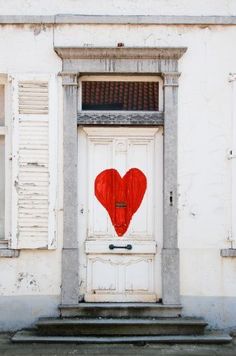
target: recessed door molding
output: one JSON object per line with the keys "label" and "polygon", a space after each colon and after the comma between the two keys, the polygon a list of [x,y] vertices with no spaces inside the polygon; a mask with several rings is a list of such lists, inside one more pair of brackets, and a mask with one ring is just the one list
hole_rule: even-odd
{"label": "recessed door molding", "polygon": [[[62,69],[63,101],[63,164],[64,206],[63,229],[64,236],[62,258],[62,304],[77,304],[79,293],[78,258],[78,226],[77,222],[78,208],[77,197],[78,181],[77,172],[78,158],[77,146],[78,142],[77,133],[79,77],[83,75],[99,74],[140,75],[154,75],[161,76],[163,83],[163,98],[164,104],[163,113],[158,115],[156,123],[152,116],[146,121],[138,118],[138,126],[148,125],[153,126],[164,125],[164,163],[163,178],[164,182],[163,215],[163,236],[162,263],[162,303],[168,305],[180,305],[179,268],[179,256],[177,226],[177,174],[178,98],[178,82],[180,74],[178,70],[178,61],[185,52],[187,48],[154,48],[140,47],[104,48],[89,47],[75,48],[62,48],[56,47],[55,51],[62,59]],[[103,125],[94,119],[87,122],[90,126],[96,124]],[[108,122],[103,124],[110,124],[109,118],[102,118]],[[148,113],[144,113],[144,117],[148,118]],[[131,124],[124,120],[124,125]],[[146,122],[152,119],[152,124]],[[122,124],[122,119],[117,123]],[[87,125],[86,121],[80,122]]]}

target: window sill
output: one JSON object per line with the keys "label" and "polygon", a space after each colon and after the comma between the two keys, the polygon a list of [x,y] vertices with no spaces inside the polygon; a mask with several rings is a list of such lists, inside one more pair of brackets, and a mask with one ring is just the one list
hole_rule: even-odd
{"label": "window sill", "polygon": [[236,249],[234,248],[230,248],[226,249],[221,249],[221,256],[224,257],[229,257],[233,258],[231,257],[236,257]]}
{"label": "window sill", "polygon": [[3,240],[1,241],[0,239],[0,258],[11,258],[18,257],[20,255],[20,251],[19,250],[9,249],[8,246],[8,242],[7,240]]}
{"label": "window sill", "polygon": [[20,252],[19,251],[19,250],[4,249],[0,249],[0,258],[10,258],[19,257]]}

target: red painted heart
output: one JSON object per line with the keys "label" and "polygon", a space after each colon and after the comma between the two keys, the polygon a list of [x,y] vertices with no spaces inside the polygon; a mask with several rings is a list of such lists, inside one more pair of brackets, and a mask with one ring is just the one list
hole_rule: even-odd
{"label": "red painted heart", "polygon": [[122,178],[116,169],[108,169],[101,172],[95,179],[95,194],[97,199],[104,207],[107,211],[111,219],[113,225],[118,236],[123,236],[128,228],[133,215],[138,209],[141,203],[147,187],[147,181],[146,177],[142,171],[136,168],[132,168]]}

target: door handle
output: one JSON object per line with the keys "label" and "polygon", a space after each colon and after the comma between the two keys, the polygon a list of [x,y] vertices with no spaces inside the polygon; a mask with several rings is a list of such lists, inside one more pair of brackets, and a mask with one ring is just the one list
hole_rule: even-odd
{"label": "door handle", "polygon": [[132,249],[132,245],[130,244],[125,245],[127,246],[116,246],[112,244],[110,244],[109,247],[110,250],[119,249],[124,249],[131,250]]}

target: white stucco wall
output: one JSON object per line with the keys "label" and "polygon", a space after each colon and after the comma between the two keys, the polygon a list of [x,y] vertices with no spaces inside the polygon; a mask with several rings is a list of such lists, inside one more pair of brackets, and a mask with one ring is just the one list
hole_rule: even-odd
{"label": "white stucco wall", "polygon": [[[62,245],[61,222],[61,210],[62,204],[60,195],[57,206],[58,210],[58,249],[49,251],[22,250],[19,258],[0,258],[0,329],[19,328],[30,324],[37,319],[39,315],[54,315],[58,312],[57,307],[60,302],[61,268],[61,249]],[[61,68],[61,61],[55,53],[53,49],[53,33],[52,29],[44,28],[41,32],[39,27],[11,27],[7,26],[0,28],[0,47],[5,49],[4,54],[0,56],[0,73],[15,74],[36,73],[49,74],[55,74],[56,77]],[[59,102],[62,102],[60,98],[61,92],[59,82],[58,87],[58,92]],[[61,121],[61,107],[59,110],[58,120]],[[58,161],[61,167],[62,162]]]}
{"label": "white stucco wall", "polygon": [[[220,249],[230,247],[226,239],[231,228],[230,212],[231,200],[231,163],[227,158],[227,152],[231,145],[231,88],[228,82],[229,72],[236,72],[236,49],[235,45],[236,27],[230,26],[149,26],[63,25],[55,27],[33,26],[0,26],[0,48],[4,48],[0,56],[0,73],[58,73],[61,69],[61,62],[53,50],[53,46],[116,46],[118,42],[124,42],[125,46],[187,46],[188,50],[180,61],[179,113],[179,170],[178,174],[179,194],[179,234],[181,285],[181,294],[184,307],[184,313],[204,316],[214,326],[227,327],[236,326],[235,314],[236,310],[236,286],[234,282],[236,273],[236,259],[225,259],[220,256]],[[2,320],[2,328],[26,326],[41,315],[56,314],[56,307],[60,301],[62,232],[61,231],[61,211],[58,215],[58,248],[54,251],[21,251],[20,258],[10,259],[0,259],[0,305]],[[70,5],[78,6],[78,12],[92,11],[94,2],[61,1],[55,11],[55,2],[47,3],[42,1],[36,11],[36,2],[31,1],[17,2],[15,13],[39,13],[45,8],[48,14],[62,11],[69,12]],[[234,1],[204,1],[204,14],[213,12],[213,4],[216,13],[227,14],[236,10]],[[104,11],[104,0],[96,11],[108,13],[121,9],[121,1],[111,2],[115,7],[110,6]],[[186,13],[201,14],[201,1],[196,6],[189,6],[187,1],[181,1],[182,6],[186,4]],[[130,11],[144,13],[143,7],[138,8],[135,1],[125,1]],[[162,13],[168,13],[164,1],[159,1],[162,6]],[[10,11],[1,0],[0,7],[9,14]],[[60,196],[58,206],[58,212],[62,207],[62,201]],[[175,3],[176,14],[181,10]],[[61,106],[58,119],[61,124]],[[57,95],[61,95],[59,82]],[[154,2],[149,0],[150,9]],[[27,306],[31,311],[26,315]]]}
{"label": "white stucco wall", "polygon": [[98,14],[103,15],[122,15],[126,14],[131,15],[210,15],[231,15],[236,14],[236,4],[234,0],[177,0],[145,0],[100,0],[99,3],[95,0],[90,0],[86,1],[82,0],[53,0],[49,2],[45,0],[28,0],[8,1],[0,0],[1,15],[51,15],[64,13],[65,14],[86,14],[94,15]]}
{"label": "white stucco wall", "polygon": [[[55,46],[116,46],[118,42],[123,42],[127,46],[185,46],[189,48],[180,61],[180,69],[181,74],[179,92],[179,172],[178,176],[179,192],[179,238],[181,273],[181,293],[186,304],[186,313],[193,313],[208,317],[213,325],[229,326],[236,325],[236,321],[230,311],[226,311],[228,302],[236,308],[236,286],[233,282],[236,269],[236,261],[232,259],[223,259],[220,255],[220,249],[230,247],[226,240],[231,228],[231,163],[227,158],[227,153],[231,146],[231,124],[232,114],[231,87],[228,81],[229,73],[236,71],[236,51],[233,44],[236,32],[236,27],[210,26],[201,27],[169,26],[111,26],[96,26],[96,37],[94,36],[95,28],[91,26],[60,26],[55,34]],[[222,297],[224,301],[222,310]]]}

